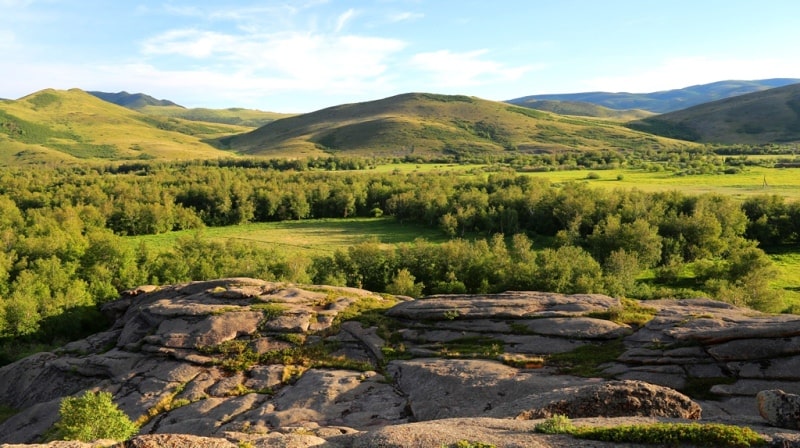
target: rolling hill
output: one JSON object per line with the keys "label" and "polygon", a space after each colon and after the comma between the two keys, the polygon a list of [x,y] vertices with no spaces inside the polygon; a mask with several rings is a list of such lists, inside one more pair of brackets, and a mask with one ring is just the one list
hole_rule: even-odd
{"label": "rolling hill", "polygon": [[202,108],[187,108],[168,100],[159,100],[151,96],[141,93],[131,94],[127,92],[107,93],[109,92],[90,91],[89,93],[103,100],[153,116],[183,119],[187,120],[243,126],[254,128],[264,125],[277,119],[288,117],[293,115],[251,109],[237,108],[216,109]]}
{"label": "rolling hill", "polygon": [[706,143],[745,144],[754,144],[800,142],[800,83],[720,100],[665,114],[629,123],[628,126],[634,129],[659,135],[686,140]]}
{"label": "rolling hill", "polygon": [[676,89],[649,93],[630,93],[592,92],[556,94],[532,95],[505,101],[509,103],[525,106],[524,103],[534,100],[546,100],[586,102],[618,110],[641,109],[656,113],[665,113],[683,109],[700,104],[736,96],[783,86],[800,83],[800,79],[788,78],[776,78],[770,79],[749,81],[735,80],[728,80]]}
{"label": "rolling hill", "polygon": [[121,106],[136,110],[140,109],[146,106],[170,106],[183,107],[171,101],[167,100],[160,100],[148,95],[141,93],[131,94],[125,91],[114,93],[95,91],[88,91],[88,93],[101,99]]}
{"label": "rolling hill", "polygon": [[275,121],[248,133],[219,139],[220,145],[244,155],[279,157],[323,156],[332,154],[396,156],[419,155],[425,156],[448,155],[501,154],[507,151],[538,152],[584,149],[629,149],[644,148],[667,149],[686,147],[684,143],[631,130],[618,123],[589,118],[563,116],[499,102],[485,100],[475,97],[442,95],[426,93],[409,93],[369,102],[341,105]]}
{"label": "rolling hill", "polygon": [[646,118],[656,114],[656,113],[639,109],[621,110],[613,109],[587,102],[573,101],[541,100],[532,99],[516,103],[516,104],[523,107],[565,115],[583,116],[600,118],[618,121],[628,121]]}
{"label": "rolling hill", "polygon": [[207,143],[208,139],[246,131],[252,128],[149,116],[102,100],[79,89],[72,89],[67,91],[48,89],[14,100],[0,101],[0,146],[3,150],[0,154],[0,165],[23,163],[66,162],[82,160],[132,160],[161,159],[165,160],[215,158],[232,156],[229,152],[222,151]]}

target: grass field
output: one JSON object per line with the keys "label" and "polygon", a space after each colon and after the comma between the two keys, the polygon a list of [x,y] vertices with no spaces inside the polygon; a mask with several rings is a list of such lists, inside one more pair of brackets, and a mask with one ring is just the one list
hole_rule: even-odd
{"label": "grass field", "polygon": [[[254,223],[236,226],[220,227],[211,227],[200,230],[202,238],[214,241],[222,241],[231,240],[261,245],[272,248],[279,253],[289,256],[298,255],[308,256],[332,254],[336,249],[344,249],[358,243],[372,240],[389,245],[412,241],[418,238],[423,238],[429,241],[438,242],[446,241],[447,237],[439,230],[401,223],[389,218],[354,218],[352,219],[330,219],[291,221],[268,223]],[[126,237],[125,241],[134,248],[143,242],[153,250],[166,250],[172,247],[178,238],[195,235],[196,229],[155,235]]]}
{"label": "grass field", "polygon": [[[637,189],[651,192],[676,190],[689,194],[717,193],[741,199],[756,195],[773,194],[785,197],[793,201],[800,200],[800,169],[790,168],[776,168],[750,167],[737,174],[723,174],[677,175],[668,171],[657,172],[623,169],[593,171],[589,170],[540,172],[525,174],[545,179],[555,183],[571,181],[585,181],[594,186],[611,189]],[[590,172],[600,178],[592,179],[587,178]]]}

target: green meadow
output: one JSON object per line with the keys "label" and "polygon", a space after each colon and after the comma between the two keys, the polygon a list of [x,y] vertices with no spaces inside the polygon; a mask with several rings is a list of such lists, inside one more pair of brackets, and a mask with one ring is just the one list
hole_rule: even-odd
{"label": "green meadow", "polygon": [[233,226],[217,227],[209,227],[199,230],[188,230],[152,235],[130,236],[123,240],[133,248],[143,243],[157,252],[171,249],[179,238],[192,237],[199,233],[202,239],[220,242],[231,240],[269,248],[284,256],[306,256],[330,255],[338,249],[344,250],[353,245],[367,241],[376,241],[382,244],[391,245],[413,241],[420,238],[433,242],[443,242],[448,238],[440,230],[412,224],[403,224],[391,218],[352,218],[348,219],[324,219],[288,221],[264,223],[252,223]]}
{"label": "green meadow", "polygon": [[712,174],[678,175],[670,171],[649,171],[634,169],[588,170],[554,171],[527,173],[527,175],[545,179],[555,183],[560,183],[573,181],[586,182],[592,186],[611,189],[637,189],[648,192],[679,191],[689,194],[717,193],[741,199],[757,195],[778,195],[793,200],[800,200],[800,169],[792,168],[779,168],[749,167],[738,174]]}

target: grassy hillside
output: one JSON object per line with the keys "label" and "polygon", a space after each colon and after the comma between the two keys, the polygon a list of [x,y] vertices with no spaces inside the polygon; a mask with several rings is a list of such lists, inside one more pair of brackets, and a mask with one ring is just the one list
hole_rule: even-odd
{"label": "grassy hillside", "polygon": [[302,157],[335,154],[352,155],[413,156],[502,154],[507,151],[540,152],[593,149],[670,149],[685,147],[687,143],[657,137],[628,129],[617,123],[589,118],[563,116],[512,105],[465,96],[453,96],[424,93],[409,93],[375,101],[337,106],[310,113],[278,120],[249,133],[220,139],[221,145],[242,154],[277,157]]}
{"label": "grassy hillside", "polygon": [[573,101],[539,100],[531,99],[516,103],[514,104],[521,106],[543,111],[564,115],[584,116],[600,118],[618,121],[628,121],[646,118],[656,114],[655,113],[639,109],[625,110],[621,110],[613,109],[587,102]]}
{"label": "grassy hillside", "polygon": [[757,92],[700,105],[690,108],[630,123],[631,128],[664,136],[693,141],[732,144],[754,144],[800,142],[800,83],[788,86]]}
{"label": "grassy hillside", "polygon": [[91,91],[87,93],[106,101],[153,116],[172,118],[177,118],[194,121],[225,124],[255,128],[262,126],[274,120],[290,116],[293,114],[284,114],[251,109],[237,108],[218,109],[198,108],[186,108],[168,100],[159,100],[151,96],[141,93],[131,94],[127,92],[108,93],[108,92]]}
{"label": "grassy hillside", "polygon": [[162,117],[177,118],[194,121],[235,125],[252,128],[256,128],[262,126],[278,119],[289,117],[294,114],[285,114],[251,109],[237,108],[216,109],[200,108],[185,108],[181,106],[169,106],[147,105],[136,110],[147,115]]}
{"label": "grassy hillside", "polygon": [[591,92],[560,94],[535,95],[509,100],[508,103],[519,104],[533,100],[547,100],[587,102],[618,110],[641,109],[657,113],[665,113],[683,109],[700,104],[745,94],[793,84],[800,83],[800,79],[786,78],[769,79],[749,81],[735,80],[722,81],[678,89],[648,93],[606,92]]}
{"label": "grassy hillside", "polygon": [[13,101],[0,101],[0,146],[5,149],[0,157],[0,163],[7,164],[51,162],[55,163],[81,160],[188,159],[230,157],[230,153],[218,150],[205,140],[234,133],[248,131],[246,127],[196,122],[171,118],[152,117],[99,99],[83,91],[76,89],[65,91],[47,89]]}

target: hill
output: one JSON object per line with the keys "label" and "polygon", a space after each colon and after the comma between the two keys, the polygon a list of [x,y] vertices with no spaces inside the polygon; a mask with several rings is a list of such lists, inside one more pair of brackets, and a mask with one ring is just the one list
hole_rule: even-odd
{"label": "hill", "polygon": [[426,93],[408,93],[374,101],[342,105],[275,121],[248,133],[219,139],[221,146],[245,155],[301,157],[328,155],[332,154],[398,156],[418,155],[425,156],[502,154],[507,151],[546,152],[569,150],[658,148],[667,149],[682,147],[686,144],[627,129],[618,123],[583,117],[568,117],[474,97],[442,95]]}
{"label": "hill", "polygon": [[578,93],[534,95],[508,100],[508,103],[520,105],[533,100],[547,100],[587,102],[617,110],[641,109],[657,113],[667,113],[704,103],[792,84],[800,83],[800,79],[788,78],[775,78],[771,79],[749,81],[735,80],[728,80],[676,89],[649,93],[605,92],[588,92]]}
{"label": "hill", "polygon": [[237,108],[216,109],[202,108],[187,108],[168,100],[159,100],[145,94],[140,93],[132,94],[125,92],[112,93],[95,91],[90,91],[89,93],[103,100],[153,116],[184,119],[186,120],[225,124],[257,128],[277,119],[288,117],[294,114],[284,114],[251,109]]}
{"label": "hill", "polygon": [[113,93],[94,91],[88,91],[88,93],[101,99],[121,106],[133,109],[140,109],[146,106],[171,106],[182,107],[171,101],[167,100],[159,100],[151,96],[141,93],[131,94],[125,91]]}
{"label": "hill", "polygon": [[517,105],[543,111],[550,112],[562,115],[568,115],[594,117],[618,121],[628,121],[646,118],[656,114],[655,113],[639,109],[623,110],[613,109],[588,102],[572,101],[542,100],[531,99],[517,103]]}
{"label": "hill", "polygon": [[631,128],[664,136],[686,140],[708,143],[745,144],[800,142],[800,83],[748,94],[712,102],[630,123]]}
{"label": "hill", "polygon": [[67,162],[82,160],[125,160],[162,159],[166,160],[229,157],[230,153],[219,150],[207,143],[208,139],[248,130],[238,126],[194,122],[172,118],[152,117],[102,100],[79,89],[73,89],[66,91],[47,89],[16,100],[0,102],[0,146],[6,149],[0,156],[0,166],[24,163]]}

